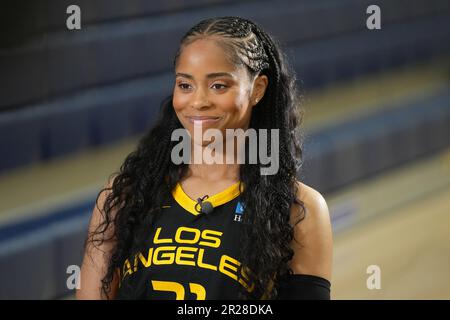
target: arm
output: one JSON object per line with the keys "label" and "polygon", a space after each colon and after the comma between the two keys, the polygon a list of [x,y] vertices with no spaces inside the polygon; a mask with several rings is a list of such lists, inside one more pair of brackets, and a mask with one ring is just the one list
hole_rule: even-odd
{"label": "arm", "polygon": [[291,212],[291,223],[294,228],[294,239],[291,244],[291,248],[295,251],[292,259],[289,263],[289,267],[293,270],[294,275],[290,277],[286,292],[290,292],[286,298],[305,299],[329,299],[332,269],[332,231],[330,217],[328,207],[325,200],[321,194],[315,190],[303,184],[299,183],[299,189],[297,197],[303,201],[306,209],[305,219],[296,224],[295,223],[302,213],[300,205],[293,205]]}
{"label": "arm", "polygon": [[[95,246],[91,243],[87,242],[81,268],[80,289],[77,290],[76,297],[79,300],[89,299],[89,300],[107,299],[101,291],[102,285],[101,281],[106,273],[109,262],[110,253],[114,245],[114,241],[106,241],[99,245]],[[100,195],[96,204],[93,210],[88,230],[89,234],[95,231],[104,218],[104,212],[99,210],[99,207],[102,211],[104,203],[111,190],[104,190]],[[110,300],[115,298],[119,282],[116,274],[111,284],[111,290],[109,294]],[[113,226],[111,224],[106,231],[104,236],[107,240],[113,233]],[[112,183],[108,183],[107,188],[111,187]]]}

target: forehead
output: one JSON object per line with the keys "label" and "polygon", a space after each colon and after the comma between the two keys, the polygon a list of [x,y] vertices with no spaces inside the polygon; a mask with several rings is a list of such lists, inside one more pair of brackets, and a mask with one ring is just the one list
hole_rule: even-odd
{"label": "forehead", "polygon": [[183,47],[178,58],[176,69],[181,72],[188,72],[194,74],[223,71],[221,72],[238,72],[243,68],[238,66],[232,62],[223,45],[220,45],[217,40],[209,39],[198,39],[193,42],[188,44]]}

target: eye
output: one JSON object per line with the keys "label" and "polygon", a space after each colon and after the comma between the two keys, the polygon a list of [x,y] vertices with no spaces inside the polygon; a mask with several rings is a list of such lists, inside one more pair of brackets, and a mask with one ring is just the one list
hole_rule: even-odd
{"label": "eye", "polygon": [[191,89],[191,86],[189,84],[185,83],[179,83],[178,86],[181,90],[187,90]]}
{"label": "eye", "polygon": [[220,90],[227,88],[228,86],[224,84],[216,83],[215,85],[214,83],[212,87],[215,87],[215,89]]}

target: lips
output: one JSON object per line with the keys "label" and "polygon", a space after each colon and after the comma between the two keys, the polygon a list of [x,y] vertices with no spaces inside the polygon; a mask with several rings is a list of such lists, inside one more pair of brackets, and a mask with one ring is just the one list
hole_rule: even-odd
{"label": "lips", "polygon": [[220,117],[212,116],[187,116],[186,118],[192,123],[196,125],[198,125],[209,124],[214,123],[220,120]]}

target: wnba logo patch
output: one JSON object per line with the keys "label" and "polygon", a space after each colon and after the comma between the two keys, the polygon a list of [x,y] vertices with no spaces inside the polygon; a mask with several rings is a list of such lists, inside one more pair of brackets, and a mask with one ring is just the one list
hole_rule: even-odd
{"label": "wnba logo patch", "polygon": [[240,222],[242,221],[242,217],[244,210],[242,203],[239,201],[236,206],[235,212],[234,221]]}

